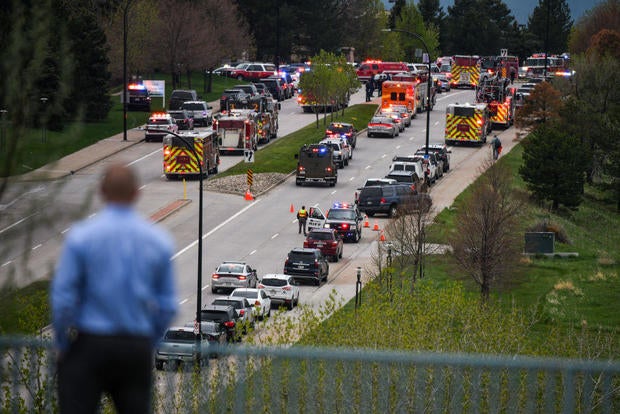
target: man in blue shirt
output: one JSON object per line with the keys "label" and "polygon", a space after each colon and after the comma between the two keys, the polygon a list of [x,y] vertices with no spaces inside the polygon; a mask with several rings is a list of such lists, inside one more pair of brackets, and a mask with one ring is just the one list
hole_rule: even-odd
{"label": "man in blue shirt", "polygon": [[101,193],[107,206],[95,217],[77,224],[68,234],[51,286],[51,300],[53,324],[58,355],[58,393],[61,413],[96,413],[103,390],[109,392],[119,413],[150,413],[151,400],[153,347],[162,336],[175,315],[177,307],[172,265],[173,243],[169,235],[136,213],[132,206],[138,196],[138,180],[133,170],[125,165],[113,164],[106,169],[101,185]]}

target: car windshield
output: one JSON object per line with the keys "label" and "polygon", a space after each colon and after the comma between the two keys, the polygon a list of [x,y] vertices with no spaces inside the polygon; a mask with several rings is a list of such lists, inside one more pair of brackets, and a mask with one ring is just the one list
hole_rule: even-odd
{"label": "car windshield", "polygon": [[371,123],[391,123],[391,120],[386,119],[388,118],[380,117],[373,117],[370,122]]}
{"label": "car windshield", "polygon": [[244,266],[240,264],[223,264],[219,266],[218,271],[218,272],[227,273],[243,273],[244,269]]}
{"label": "car windshield", "polygon": [[314,261],[314,253],[310,252],[290,252],[288,258],[289,256],[289,260],[296,262],[305,262]]}
{"label": "car windshield", "polygon": [[350,126],[338,125],[337,125],[331,124],[328,129],[333,132],[341,133],[345,133],[350,131],[352,129]]}
{"label": "car windshield", "polygon": [[204,333],[218,333],[219,331],[219,324],[214,322],[201,322],[201,332]]}
{"label": "car windshield", "polygon": [[174,94],[174,98],[189,100],[193,98],[192,94],[189,92],[175,92]]}
{"label": "car windshield", "polygon": [[170,330],[166,332],[165,339],[171,341],[180,341],[184,342],[189,341],[194,341],[196,337],[192,331],[184,331]]}
{"label": "car windshield", "polygon": [[236,290],[235,292],[234,290],[231,296],[236,296],[248,298],[257,298],[258,296],[258,291],[240,290],[242,291]]}
{"label": "car windshield", "polygon": [[242,308],[243,306],[242,302],[235,300],[221,299],[217,299],[212,302],[213,305],[228,305],[232,306],[236,309]]}
{"label": "car windshield", "polygon": [[341,219],[354,220],[355,218],[355,213],[353,210],[337,209],[331,209],[328,211],[327,218],[330,219]]}
{"label": "car windshield", "polygon": [[286,286],[287,284],[287,280],[283,279],[271,278],[263,278],[262,280],[262,284],[266,286],[281,287]]}
{"label": "car windshield", "polygon": [[195,103],[185,103],[181,106],[185,109],[188,110],[201,110],[205,109],[203,104]]}

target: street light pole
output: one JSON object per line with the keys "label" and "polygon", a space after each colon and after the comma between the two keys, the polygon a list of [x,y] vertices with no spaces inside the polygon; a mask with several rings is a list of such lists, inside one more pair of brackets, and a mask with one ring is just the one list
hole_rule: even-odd
{"label": "street light pole", "polygon": [[201,359],[202,361],[201,336],[201,327],[202,289],[202,272],[203,230],[203,187],[204,179],[202,162],[193,144],[187,139],[189,138],[175,133],[169,132],[167,133],[180,139],[183,143],[194,156],[197,162],[199,170],[199,209],[198,232],[198,252],[197,275],[196,306],[196,337],[195,337],[197,353],[196,358],[197,367],[200,369]]}
{"label": "street light pole", "polygon": [[419,34],[405,30],[401,29],[391,29],[382,29],[382,31],[387,32],[399,32],[407,34],[415,38],[421,42],[423,46],[426,51],[428,61],[427,90],[426,103],[425,103],[427,115],[426,118],[426,125],[425,148],[425,158],[428,158],[429,146],[430,122],[430,107],[432,79],[431,76],[431,65],[430,52],[427,45],[424,40]]}
{"label": "street light pole", "polygon": [[127,22],[128,18],[128,11],[130,4],[130,0],[126,0],[123,13],[123,141],[127,141],[127,118],[128,96],[127,73],[127,34],[128,26]]}

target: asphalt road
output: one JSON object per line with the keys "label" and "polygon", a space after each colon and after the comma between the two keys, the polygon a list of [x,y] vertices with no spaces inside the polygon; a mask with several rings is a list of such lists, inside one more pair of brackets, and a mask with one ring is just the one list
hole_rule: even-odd
{"label": "asphalt road", "polygon": [[[150,215],[178,199],[191,199],[190,203],[160,222],[176,239],[177,252],[173,259],[177,273],[180,312],[175,324],[193,320],[196,308],[197,264],[198,183],[193,181],[184,186],[183,182],[166,180],[162,173],[161,144],[141,142],[59,181],[22,183],[9,188],[0,218],[0,282],[13,280],[22,286],[32,281],[49,278],[61,247],[64,234],[75,220],[96,214],[101,205],[96,193],[101,171],[110,162],[123,161],[133,164],[139,172],[143,185],[137,209],[145,215]],[[258,270],[258,274],[281,273],[287,251],[303,244],[303,236],[298,234],[295,214],[289,211],[291,203],[297,210],[301,204],[327,209],[335,201],[352,201],[355,190],[369,177],[383,177],[394,154],[410,154],[425,143],[426,117],[425,113],[417,115],[411,126],[396,138],[367,138],[365,134],[359,135],[351,164],[340,171],[337,187],[296,187],[294,177],[250,203],[238,195],[204,192],[204,240],[202,290],[202,304],[209,304],[214,296],[209,286],[211,273],[222,260],[245,260]],[[319,287],[302,285],[300,300],[301,304],[320,305],[334,289],[345,299],[354,297],[357,266],[362,267],[364,278],[369,275],[369,260],[381,233],[365,228],[359,244],[345,243],[344,258],[338,263],[331,263],[328,283]],[[451,170],[433,186],[431,193],[437,210],[450,205],[452,201],[480,172],[480,166],[490,153],[489,145],[481,147],[453,147],[451,157]],[[430,141],[443,142],[446,107],[448,103],[473,101],[472,90],[454,90],[440,95],[430,120]],[[314,121],[314,114],[304,114],[292,98],[283,102],[280,114],[280,137]],[[511,129],[498,133],[506,151],[510,150],[515,132]],[[225,169],[239,161],[241,156],[222,157],[221,169]],[[370,218],[371,228],[376,223],[383,229],[387,218]],[[362,90],[352,98],[352,103],[364,102],[364,94]]]}

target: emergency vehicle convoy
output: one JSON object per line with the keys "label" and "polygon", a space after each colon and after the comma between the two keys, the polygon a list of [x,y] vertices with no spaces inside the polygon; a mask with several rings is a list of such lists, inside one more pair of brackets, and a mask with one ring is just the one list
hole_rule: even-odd
{"label": "emergency vehicle convoy", "polygon": [[213,129],[217,133],[220,145],[220,151],[222,154],[235,153],[243,153],[245,149],[257,150],[258,140],[257,127],[258,113],[251,109],[236,109],[223,113],[213,121]]}
{"label": "emergency vehicle convoy", "polygon": [[[201,168],[204,177],[218,172],[219,158],[219,151],[218,138],[216,132],[212,130],[206,131],[181,133],[183,139],[170,134],[166,135],[163,139],[163,172],[167,179],[177,179],[183,177],[194,177],[199,176]],[[191,148],[187,147],[190,143]]]}
{"label": "emergency vehicle convoy", "polygon": [[481,145],[485,143],[489,132],[491,131],[491,125],[488,107],[487,103],[481,103],[469,104],[471,103],[457,104],[449,104],[446,109],[445,143],[448,145],[453,145],[457,143],[472,143]]}
{"label": "emergency vehicle convoy", "polygon": [[450,83],[452,88],[466,87],[475,88],[478,84],[480,75],[479,56],[463,55],[455,55],[451,70],[451,78]]}
{"label": "emergency vehicle convoy", "polygon": [[356,72],[360,82],[367,82],[373,77],[378,74],[394,74],[407,72],[410,70],[405,62],[384,62],[380,60],[366,60],[360,64]]}

